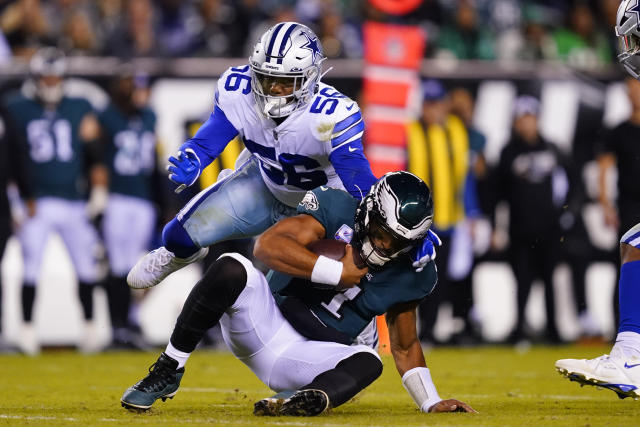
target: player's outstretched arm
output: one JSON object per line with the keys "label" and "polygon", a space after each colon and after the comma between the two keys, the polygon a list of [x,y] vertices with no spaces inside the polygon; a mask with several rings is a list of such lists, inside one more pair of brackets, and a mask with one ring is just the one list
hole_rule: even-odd
{"label": "player's outstretched arm", "polygon": [[423,352],[417,335],[416,324],[416,309],[419,302],[411,302],[391,307],[386,316],[389,330],[391,350],[398,371],[402,377],[402,383],[422,412],[477,412],[464,402],[453,399],[442,400],[439,396],[431,377],[430,372],[426,365]]}

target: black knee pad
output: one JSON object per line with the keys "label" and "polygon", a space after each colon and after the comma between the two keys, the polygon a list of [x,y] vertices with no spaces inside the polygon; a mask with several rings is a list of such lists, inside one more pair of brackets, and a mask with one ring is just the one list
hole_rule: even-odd
{"label": "black knee pad", "polygon": [[243,264],[233,257],[225,256],[215,261],[208,269],[192,290],[187,299],[178,318],[171,337],[171,344],[180,351],[192,352],[207,331],[216,324],[227,309],[233,305],[246,285],[247,279],[247,272]]}
{"label": "black knee pad", "polygon": [[247,277],[247,272],[243,264],[231,256],[223,256],[214,262],[206,271],[204,275],[194,288],[198,293],[201,298],[208,300],[216,300],[216,304],[225,306],[225,310],[233,304],[246,285]]}

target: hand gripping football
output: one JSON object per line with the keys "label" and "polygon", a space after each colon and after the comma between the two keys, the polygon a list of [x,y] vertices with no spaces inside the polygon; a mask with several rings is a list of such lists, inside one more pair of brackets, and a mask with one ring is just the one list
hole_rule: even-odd
{"label": "hand gripping football", "polygon": [[[316,241],[311,242],[307,247],[309,250],[318,255],[322,255],[328,258],[340,261],[344,257],[346,250],[346,243],[342,241],[334,239],[321,239]],[[353,251],[353,263],[359,268],[363,268],[365,264],[360,255],[360,253],[354,246]]]}

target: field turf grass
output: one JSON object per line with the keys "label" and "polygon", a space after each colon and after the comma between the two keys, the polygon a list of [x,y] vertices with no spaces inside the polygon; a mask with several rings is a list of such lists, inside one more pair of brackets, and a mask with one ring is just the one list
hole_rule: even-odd
{"label": "field turf grass", "polygon": [[252,416],[253,402],[272,394],[246,367],[227,352],[196,352],[189,361],[179,392],[173,400],[158,401],[150,411],[140,415],[121,408],[119,400],[124,390],[144,376],[159,353],[113,353],[85,356],[69,351],[46,351],[39,357],[0,356],[0,425],[75,426],[109,425],[141,426],[214,425],[245,426],[275,425],[288,426],[335,426],[348,425],[371,426],[453,426],[609,426],[638,425],[640,401],[620,400],[612,391],[580,386],[563,378],[555,370],[553,363],[557,358],[598,356],[608,351],[608,347],[561,347],[534,347],[522,354],[509,347],[483,347],[470,349],[438,348],[427,352],[427,360],[441,397],[462,399],[478,410],[479,414],[420,414],[403,388],[391,357],[384,357],[385,369],[380,379],[350,402],[326,414],[313,418],[273,418]]}

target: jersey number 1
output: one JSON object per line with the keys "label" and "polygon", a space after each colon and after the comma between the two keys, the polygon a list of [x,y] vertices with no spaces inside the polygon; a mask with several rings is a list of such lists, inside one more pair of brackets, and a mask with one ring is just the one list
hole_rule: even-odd
{"label": "jersey number 1", "polygon": [[321,305],[331,314],[339,320],[342,316],[339,312],[342,306],[345,302],[350,301],[354,299],[359,295],[362,290],[359,286],[355,286],[348,289],[344,292],[338,293],[333,297],[329,303],[322,302]]}

